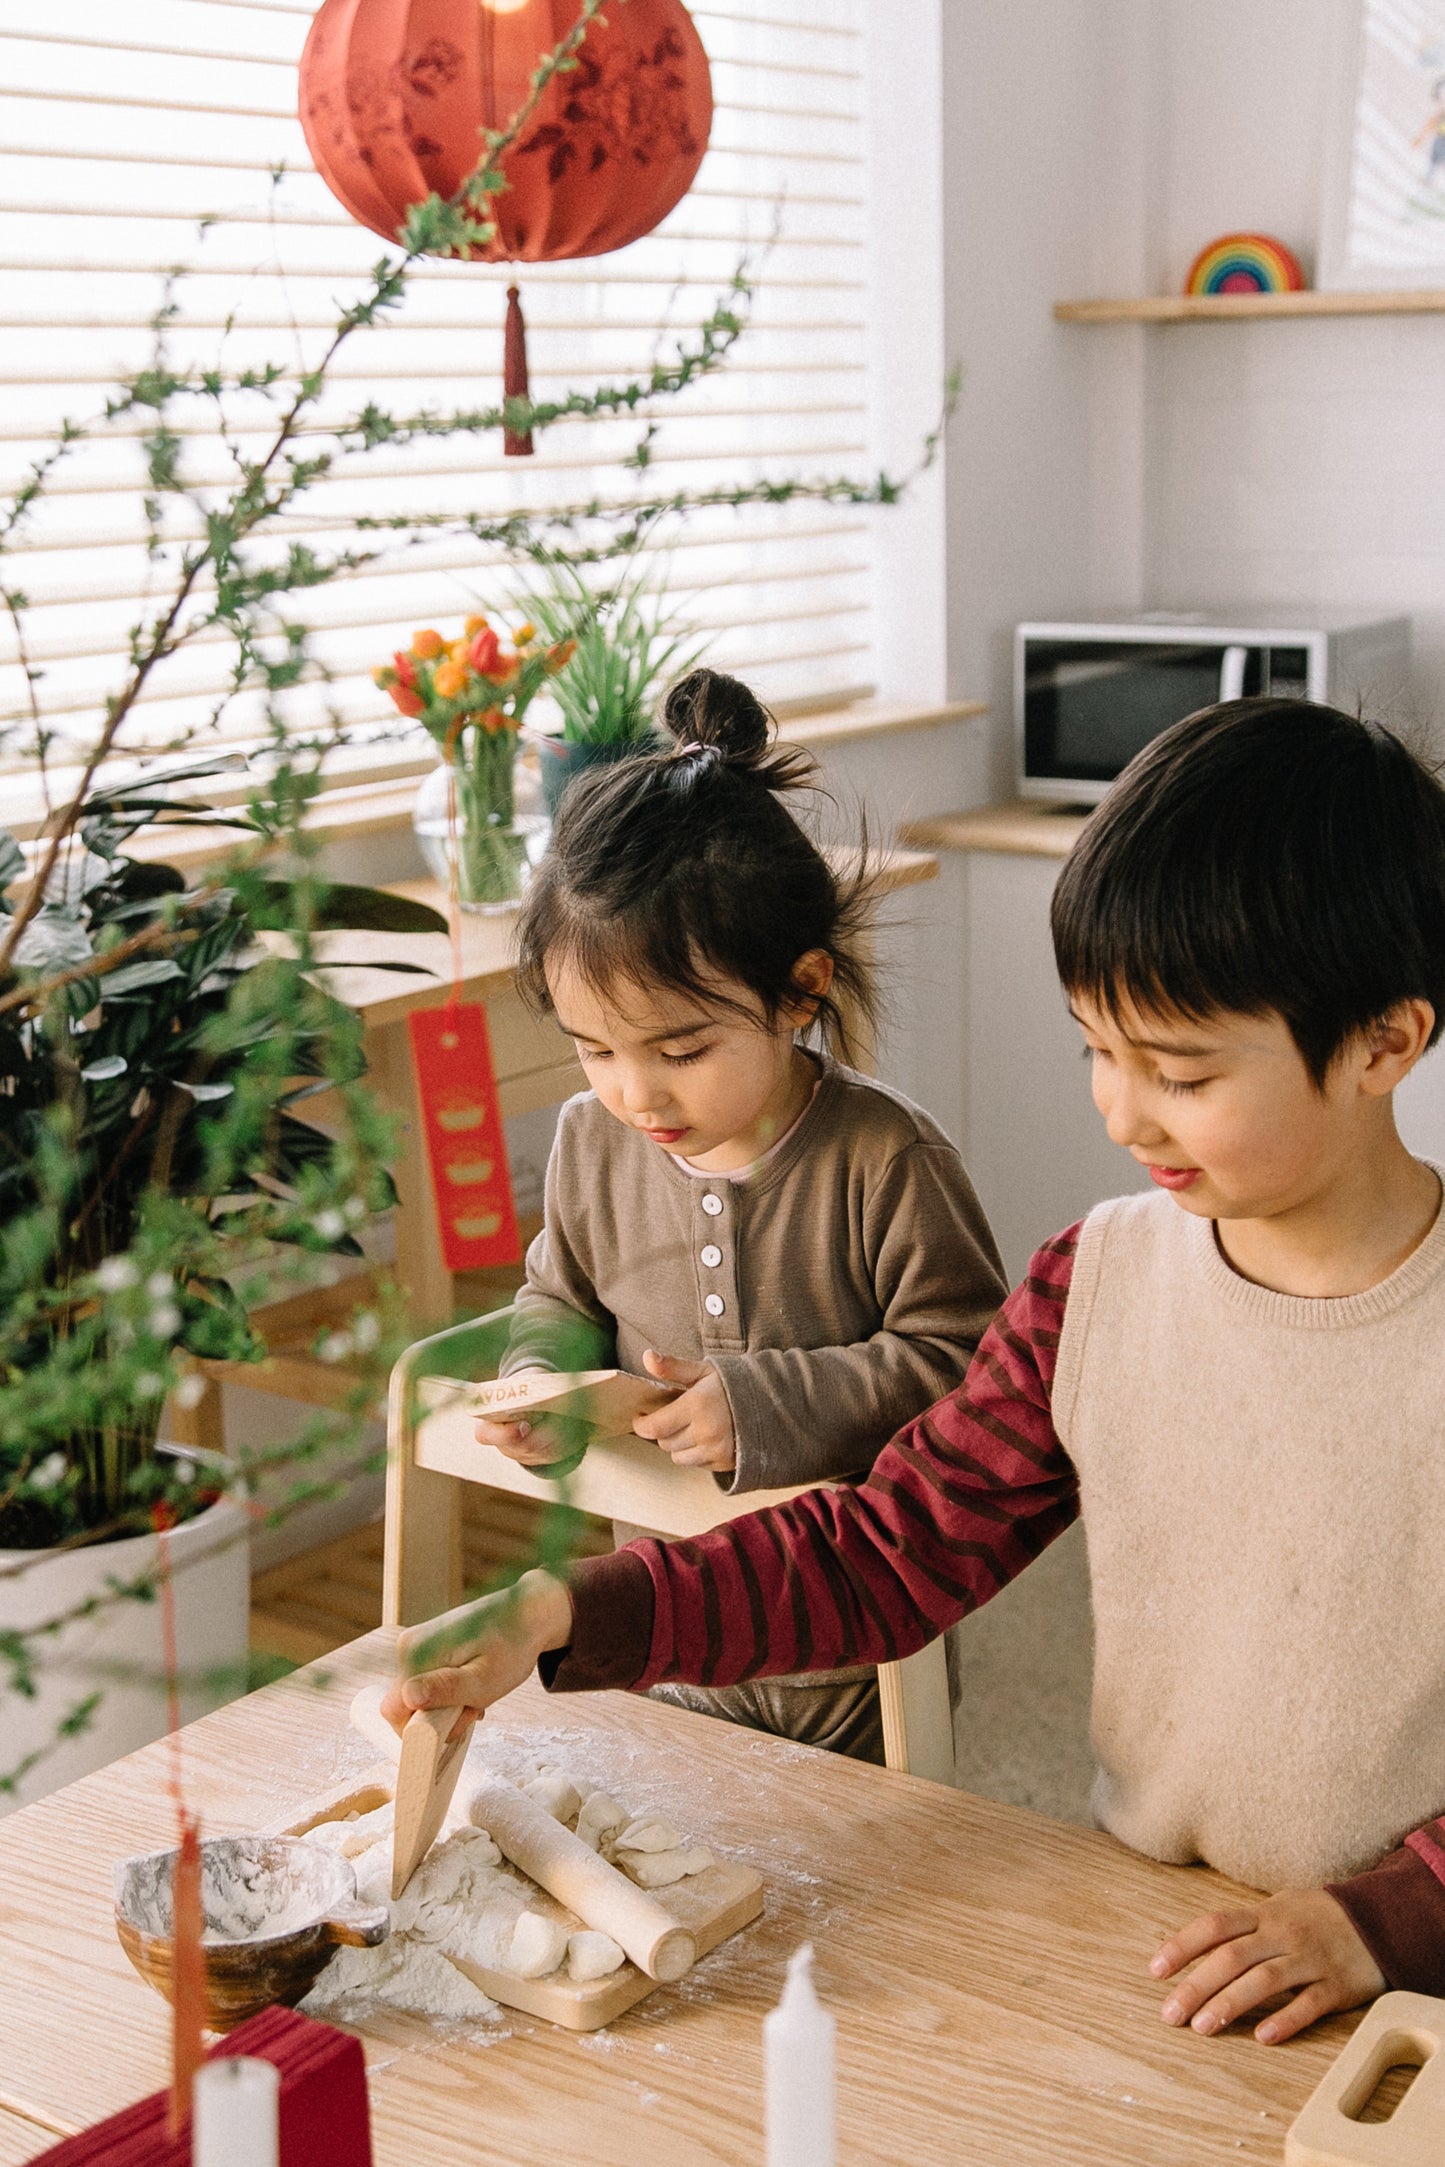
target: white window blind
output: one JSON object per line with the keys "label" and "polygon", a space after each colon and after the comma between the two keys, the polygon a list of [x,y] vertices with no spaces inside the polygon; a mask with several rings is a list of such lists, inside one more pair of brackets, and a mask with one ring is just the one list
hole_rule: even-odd
{"label": "white window blind", "polygon": [[[655,409],[660,431],[646,479],[623,467],[637,422],[566,423],[541,435],[534,460],[503,459],[500,437],[459,437],[345,461],[286,518],[286,537],[344,548],[359,514],[508,509],[784,475],[863,474],[867,468],[862,0],[729,0],[692,11],[712,62],[716,110],[711,146],[694,188],[657,232],[612,257],[531,267],[423,263],[400,318],[351,340],[317,425],[372,400],[394,412],[495,403],[500,394],[505,285],[521,271],[535,397],[634,375],[706,316],[745,248],[780,232],[761,260],[752,327],[722,371]],[[184,264],[168,346],[175,363],[308,367],[384,244],[351,221],[312,170],[296,115],[296,70],[315,0],[0,0],[0,498],[17,485],[65,416],[90,422],[120,375],[145,364],[164,271]],[[821,702],[867,689],[872,675],[869,581],[872,519],[865,510],[805,503],[698,513],[659,535],[671,592],[693,622],[717,634],[708,656],[779,703]],[[28,595],[28,657],[58,758],[93,737],[143,599],[164,590],[165,563],[147,560],[138,420],[103,432],[58,469],[18,553],[0,561],[0,581]],[[308,728],[330,707],[358,725],[397,721],[368,674],[418,623],[448,624],[506,593],[505,570],[474,538],[448,536],[399,550],[287,606],[310,626],[325,680],[287,695],[295,725]],[[165,664],[125,730],[124,747],[161,746],[200,724],[241,740],[258,729],[254,695],[240,695],[212,725],[233,652],[218,636]],[[199,400],[184,409],[182,460],[196,502],[167,499],[165,534],[173,543],[199,531],[206,494],[226,480],[227,451]],[[0,718],[24,714],[28,698],[12,627],[0,622]],[[255,451],[268,415],[259,404],[231,406],[242,451]],[[0,745],[0,767],[22,758],[24,733]]]}

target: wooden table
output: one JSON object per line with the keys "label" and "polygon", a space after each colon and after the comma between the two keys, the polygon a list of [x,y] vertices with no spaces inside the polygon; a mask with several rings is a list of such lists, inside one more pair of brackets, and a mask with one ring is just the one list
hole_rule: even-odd
{"label": "wooden table", "polygon": [[[757,1864],[768,1886],[766,1917],[601,2034],[578,2037],[508,2012],[498,2023],[445,2032],[394,2016],[366,2034],[377,2167],[510,2167],[586,2159],[607,2167],[760,2167],[762,2015],[777,1999],[787,1955],[806,1937],[817,1944],[820,1991],[839,2017],[840,2161],[954,2167],[1279,2167],[1285,2130],[1352,2026],[1342,2017],[1281,2048],[1261,2049],[1245,2031],[1210,2041],[1163,2027],[1145,1959],[1167,1931],[1230,1892],[1220,1876],[1143,1861],[1103,1836],[648,1702],[616,1694],[548,1700],[533,1683],[488,1720],[504,1737],[595,1777],[629,1804],[665,1807],[687,1831]],[[166,2081],[167,2010],[131,1971],[112,1930],[110,1862],[173,1840],[164,1745],[153,1746],[0,1823],[0,2163],[29,2159],[53,2132],[95,2120]],[[370,1759],[344,1717],[356,1684],[389,1668],[390,1636],[379,1632],[185,1732],[186,1785],[212,1833],[270,1822]]]}

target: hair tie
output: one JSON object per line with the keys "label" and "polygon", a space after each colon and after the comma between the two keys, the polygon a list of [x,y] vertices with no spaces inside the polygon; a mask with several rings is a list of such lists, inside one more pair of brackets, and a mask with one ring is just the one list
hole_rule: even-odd
{"label": "hair tie", "polygon": [[677,756],[682,757],[692,753],[703,753],[706,749],[702,744],[696,741],[690,741],[677,747]]}

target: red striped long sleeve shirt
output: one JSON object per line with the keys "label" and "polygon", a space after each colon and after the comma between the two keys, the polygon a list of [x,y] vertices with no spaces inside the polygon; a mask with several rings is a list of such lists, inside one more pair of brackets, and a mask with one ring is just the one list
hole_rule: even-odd
{"label": "red striped long sleeve shirt", "polygon": [[[987,1331],[961,1385],[896,1434],[860,1485],[811,1491],[787,1504],[746,1515],[691,1541],[637,1541],[605,1558],[580,1561],[573,1572],[574,1637],[568,1648],[542,1660],[543,1682],[556,1691],[617,1687],[642,1691],[672,1680],[720,1687],[767,1675],[898,1659],[924,1646],[1011,1581],[1079,1515],[1078,1478],[1053,1425],[1051,1393],[1079,1227],[1045,1243]],[[1445,1815],[1411,1834],[1374,1869],[1332,1887],[1392,1987],[1445,1994],[1445,1822]]]}

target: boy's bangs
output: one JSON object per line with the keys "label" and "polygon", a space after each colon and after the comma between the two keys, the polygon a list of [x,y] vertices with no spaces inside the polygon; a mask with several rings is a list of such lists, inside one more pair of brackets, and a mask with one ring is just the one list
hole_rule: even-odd
{"label": "boy's bangs", "polygon": [[1435,778],[1389,733],[1329,708],[1291,700],[1261,699],[1222,704],[1174,726],[1139,754],[1092,817],[1061,872],[1050,911],[1056,960],[1063,987],[1121,1024],[1125,1008],[1201,1023],[1224,1014],[1280,1014],[1319,1086],[1345,1043],[1408,997],[1426,998],[1445,1022],[1445,796]]}

